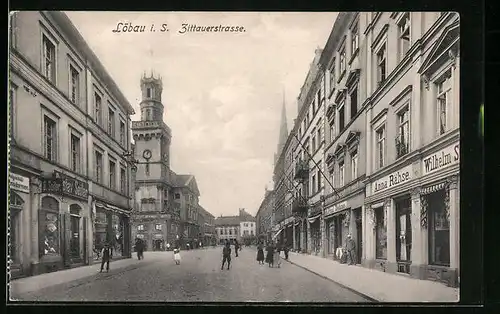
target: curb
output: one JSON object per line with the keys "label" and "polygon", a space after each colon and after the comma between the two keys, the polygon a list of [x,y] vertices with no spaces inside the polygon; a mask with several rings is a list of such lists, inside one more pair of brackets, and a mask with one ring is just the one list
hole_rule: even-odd
{"label": "curb", "polygon": [[383,302],[365,294],[353,289],[330,278],[326,276],[322,275],[303,266],[293,262],[289,260],[285,260],[283,257],[283,261],[284,260],[291,264],[310,272],[316,275],[336,284],[347,290],[356,294],[368,300],[368,301],[378,303]]}

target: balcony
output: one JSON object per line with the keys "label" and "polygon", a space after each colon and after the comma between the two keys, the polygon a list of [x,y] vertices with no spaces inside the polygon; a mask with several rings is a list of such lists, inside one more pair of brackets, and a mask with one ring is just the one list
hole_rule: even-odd
{"label": "balcony", "polygon": [[295,167],[295,172],[294,179],[300,181],[307,181],[309,177],[309,166],[307,162],[305,161],[299,160],[301,161],[298,161]]}
{"label": "balcony", "polygon": [[307,213],[308,205],[306,200],[301,198],[302,199],[295,199],[292,204],[292,214]]}

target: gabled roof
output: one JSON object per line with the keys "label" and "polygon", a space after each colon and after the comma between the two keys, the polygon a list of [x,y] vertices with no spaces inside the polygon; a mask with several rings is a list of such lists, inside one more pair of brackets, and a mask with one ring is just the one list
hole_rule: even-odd
{"label": "gabled roof", "polygon": [[421,67],[417,72],[421,74],[425,74],[433,65],[435,61],[439,59],[441,55],[453,46],[457,44],[459,40],[460,34],[460,23],[458,19],[456,21],[444,28],[444,29],[440,36],[436,41],[434,45],[428,55],[424,60]]}
{"label": "gabled roof", "polygon": [[240,222],[239,220],[239,216],[221,216],[223,217],[218,217],[214,220],[214,224],[217,226],[239,226]]}
{"label": "gabled roof", "polygon": [[195,177],[192,175],[179,175],[175,174],[174,186],[180,188],[186,187],[190,189],[195,195],[200,196],[200,194],[196,181]]}

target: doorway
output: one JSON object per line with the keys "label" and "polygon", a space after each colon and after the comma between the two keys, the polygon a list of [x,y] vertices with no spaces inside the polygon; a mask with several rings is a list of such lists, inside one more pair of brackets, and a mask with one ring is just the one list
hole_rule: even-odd
{"label": "doorway", "polygon": [[356,261],[358,265],[361,262],[363,249],[362,226],[362,213],[361,208],[358,208],[354,210],[356,229]]}
{"label": "doorway", "polygon": [[411,256],[412,236],[411,229],[411,201],[410,197],[406,197],[401,199],[395,200],[396,217],[396,248],[397,270],[399,273],[403,273],[410,274]]}
{"label": "doorway", "polygon": [[80,222],[81,218],[80,215],[81,207],[77,205],[70,205],[70,229],[71,233],[70,244],[70,257],[73,259],[80,259]]}
{"label": "doorway", "polygon": [[154,240],[153,243],[153,250],[156,251],[161,251],[163,246],[163,240]]}
{"label": "doorway", "polygon": [[11,191],[9,199],[10,223],[10,253],[9,251],[11,268],[18,268],[21,261],[21,252],[19,248],[20,244],[20,234],[21,230],[20,215],[22,209],[24,205],[22,198],[17,194]]}

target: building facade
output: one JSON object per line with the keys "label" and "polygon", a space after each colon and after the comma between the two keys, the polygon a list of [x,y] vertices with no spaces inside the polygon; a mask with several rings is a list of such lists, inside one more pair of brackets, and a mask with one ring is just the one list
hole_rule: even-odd
{"label": "building facade", "polygon": [[247,242],[252,241],[253,241],[253,239],[256,235],[256,224],[255,217],[254,217],[245,211],[245,209],[240,209],[239,212],[239,220],[240,222],[239,235],[242,240]]}
{"label": "building facade", "polygon": [[272,224],[272,216],[274,208],[274,191],[266,188],[264,198],[256,214],[256,233],[259,239],[262,240],[271,238],[271,233],[273,225]]}
{"label": "building facade", "polygon": [[10,261],[13,277],[32,275],[90,263],[104,242],[110,242],[114,248],[115,256],[130,257],[130,233],[129,218],[131,210],[130,166],[125,156],[130,149],[130,115],[134,114],[134,110],[67,16],[62,12],[27,11],[10,14],[9,85],[10,136],[9,183]]}
{"label": "building facade", "polygon": [[[404,273],[416,278],[439,281],[457,287],[459,279],[459,165],[460,161],[459,128],[459,40],[460,24],[458,14],[446,12],[343,12],[338,15],[326,44],[309,71],[299,97],[298,117],[292,131],[300,140],[294,147],[294,175],[299,191],[293,201],[292,210],[298,224],[300,240],[294,247],[312,253],[335,258],[335,252],[346,245],[346,235],[351,235],[356,244],[355,255],[358,264],[390,273]],[[274,232],[278,234],[283,226],[282,222],[274,225]],[[320,129],[322,134],[313,135]]]}
{"label": "building facade", "polygon": [[215,227],[218,240],[220,244],[225,244],[228,240],[230,243],[234,243],[236,241],[240,242],[241,239],[240,234],[240,225],[239,216],[220,216],[215,219]]}
{"label": "building facade", "polygon": [[201,232],[200,230],[202,241],[203,246],[207,246],[212,245],[217,243],[215,228],[214,222],[215,218],[212,214],[200,206],[199,213],[198,218],[199,216],[198,222]]}

